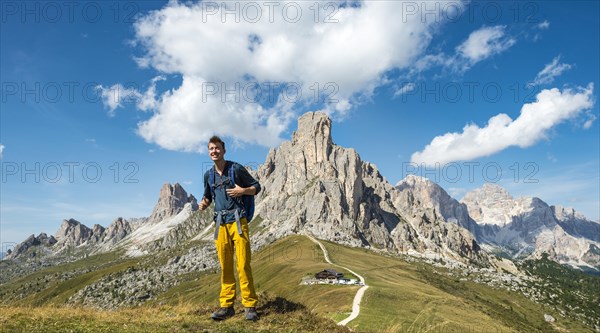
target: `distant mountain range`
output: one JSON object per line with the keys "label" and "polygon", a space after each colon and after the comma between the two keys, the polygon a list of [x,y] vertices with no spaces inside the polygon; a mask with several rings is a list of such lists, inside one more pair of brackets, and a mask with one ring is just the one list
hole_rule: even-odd
{"label": "distant mountain range", "polygon": [[559,206],[550,206],[539,198],[531,197],[512,198],[508,192],[500,186],[492,184],[486,184],[481,188],[467,193],[461,202],[467,206],[470,215],[480,226],[479,240],[490,251],[503,253],[513,258],[520,258],[529,257],[540,258],[544,252],[552,259],[560,263],[582,268],[595,269],[600,268],[600,223],[588,220],[573,209]]}
{"label": "distant mountain range", "polygon": [[[333,143],[331,135],[331,121],[324,113],[305,113],[299,118],[298,128],[292,139],[269,151],[265,161],[253,174],[262,184],[263,190],[256,198],[254,246],[261,247],[287,235],[304,233],[342,244],[426,257],[441,257],[460,265],[498,266],[497,255],[513,259],[538,258],[544,253],[557,262],[591,270],[600,270],[600,224],[589,220],[572,209],[549,205],[538,198],[512,198],[506,190],[491,183],[468,193],[460,202],[454,199],[440,186],[425,178],[410,175],[394,186],[384,178],[373,164],[363,161],[354,149],[341,147]],[[72,218],[64,221],[55,235],[32,235],[18,245],[6,256],[6,260],[25,261],[33,258],[67,256],[79,257],[121,249],[126,256],[138,256],[174,246],[184,240],[211,238],[211,213],[195,214],[198,208],[196,198],[186,192],[180,184],[165,184],[160,190],[158,201],[148,218],[117,218],[106,228],[97,224],[89,227]]]}
{"label": "distant mountain range", "polygon": [[111,251],[117,248],[123,248],[127,250],[127,254],[131,256],[139,255],[145,252],[139,248],[167,235],[174,227],[188,218],[192,212],[198,209],[197,201],[193,195],[189,195],[179,184],[171,185],[166,183],[160,190],[158,201],[149,217],[145,218],[135,218],[125,219],[121,217],[117,218],[107,227],[96,224],[91,228],[73,218],[65,219],[55,234],[49,236],[45,233],[41,233],[37,236],[32,235],[12,249],[11,253],[7,255],[6,259],[15,259],[36,258],[48,256],[72,255],[76,256],[87,255]]}

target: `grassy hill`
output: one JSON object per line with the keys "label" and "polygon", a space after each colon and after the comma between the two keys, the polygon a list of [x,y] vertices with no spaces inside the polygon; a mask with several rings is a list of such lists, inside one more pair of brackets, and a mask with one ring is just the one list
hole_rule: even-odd
{"label": "grassy hill", "polygon": [[121,271],[139,262],[140,258],[124,259],[121,252],[112,252],[93,256],[73,262],[46,268],[25,276],[14,279],[0,286],[0,304],[17,306],[27,306],[58,305],[62,304],[78,290],[110,273]]}
{"label": "grassy hill", "polygon": [[[350,313],[357,286],[299,285],[301,278],[331,266],[325,262],[320,249],[305,236],[293,236],[282,239],[254,254],[253,265],[256,285],[260,295],[259,310],[262,319],[256,323],[246,323],[241,312],[234,318],[221,323],[211,321],[208,316],[217,306],[219,286],[219,273],[215,270],[189,273],[180,277],[178,284],[141,306],[126,308],[115,311],[101,311],[89,308],[62,306],[68,298],[84,286],[105,276],[144,262],[145,258],[120,259],[114,254],[106,254],[43,270],[0,286],[0,332],[256,332],[348,332],[335,324]],[[334,243],[324,242],[333,261],[349,268],[364,276],[370,288],[365,292],[359,317],[347,325],[354,330],[361,332],[588,332],[592,330],[557,313],[550,308],[535,303],[521,294],[447,276],[442,268],[393,256],[387,256],[364,249],[344,247]],[[152,262],[164,262],[169,255],[164,253],[153,255]],[[544,320],[544,314],[550,314],[557,318],[557,322],[549,323]],[[235,306],[239,313],[242,308],[238,301]]]}
{"label": "grassy hill", "polygon": [[[307,238],[302,236],[284,238],[253,255],[253,272],[257,290],[283,296],[287,299],[299,304],[314,312],[330,318],[339,317],[340,313],[350,313],[352,301],[358,286],[342,286],[320,285],[308,286],[299,284],[302,277],[315,273],[331,266],[322,260],[321,250]],[[177,305],[182,303],[199,304],[217,304],[219,289],[220,272],[203,274],[190,274],[177,286],[162,295],[151,303]],[[351,274],[335,268],[347,276]]]}
{"label": "grassy hill", "polygon": [[334,243],[324,242],[333,260],[337,263],[342,264],[364,276],[367,284],[371,286],[366,292],[359,317],[348,326],[359,331],[416,332],[438,331],[443,332],[549,332],[558,331],[585,332],[590,330],[580,324],[566,319],[551,324],[544,321],[544,314],[549,313],[558,316],[552,310],[535,303],[520,294],[468,281],[464,281],[444,275],[443,270],[424,263],[404,261],[398,258],[379,255],[364,249],[347,248]]}
{"label": "grassy hill", "polygon": [[146,306],[112,311],[99,310],[87,308],[53,307],[49,306],[35,307],[18,307],[0,306],[0,332],[41,332],[45,333],[86,332],[104,332],[108,333],[121,332],[125,333],[144,332],[255,332],[350,332],[347,328],[338,326],[332,321],[316,316],[301,305],[261,292],[259,306],[261,318],[258,322],[248,322],[244,320],[243,311],[238,310],[235,317],[223,322],[215,322],[210,319],[210,315],[215,308],[211,305]]}

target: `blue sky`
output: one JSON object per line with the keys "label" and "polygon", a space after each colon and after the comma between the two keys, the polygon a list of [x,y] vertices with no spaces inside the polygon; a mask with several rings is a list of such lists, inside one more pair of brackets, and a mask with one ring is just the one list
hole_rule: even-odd
{"label": "blue sky", "polygon": [[34,233],[54,233],[63,219],[74,218],[87,225],[109,225],[115,218],[149,216],[162,184],[178,182],[196,197],[200,192],[202,171],[210,164],[203,147],[214,132],[228,141],[227,158],[253,165],[262,163],[269,149],[290,138],[299,114],[322,109],[333,117],[333,139],[336,144],[355,148],[364,160],[374,163],[393,185],[410,173],[432,178],[457,199],[488,181],[506,187],[513,196],[538,196],[550,204],[570,206],[596,221],[600,215],[600,152],[598,116],[600,7],[597,1],[491,2],[291,2],[275,5],[264,2],[170,2],[162,1],[42,2],[2,1],[0,67],[2,85],[0,139],[2,164],[0,240],[3,250]]}

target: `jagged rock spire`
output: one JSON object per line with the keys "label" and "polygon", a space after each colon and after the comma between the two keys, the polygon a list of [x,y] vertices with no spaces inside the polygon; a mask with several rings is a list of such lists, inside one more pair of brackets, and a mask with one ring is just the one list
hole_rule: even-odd
{"label": "jagged rock spire", "polygon": [[[257,213],[268,227],[263,234],[256,237],[258,243],[270,241],[292,233],[306,232],[323,239],[355,246],[372,246],[400,252],[428,250],[460,258],[464,256],[477,261],[484,260],[472,235],[460,227],[461,222],[449,223],[440,214],[439,206],[423,209],[418,205],[411,205],[408,200],[416,196],[401,193],[384,179],[374,165],[363,161],[354,149],[333,145],[331,133],[332,122],[326,114],[319,112],[309,112],[299,117],[297,130],[290,141],[284,142],[277,148],[270,151],[265,162],[257,171],[257,177],[264,187],[257,199]],[[428,225],[422,222],[428,218]],[[406,191],[416,191],[412,188]]]}
{"label": "jagged rock spire", "polygon": [[158,201],[154,208],[152,213],[148,219],[147,223],[157,223],[167,218],[178,214],[188,202],[192,203],[193,209],[197,209],[197,203],[196,198],[189,194],[189,197],[187,193],[179,183],[172,185],[168,183],[165,183],[160,190]]}
{"label": "jagged rock spire", "polygon": [[319,112],[307,112],[298,119],[298,129],[293,133],[292,144],[294,146],[301,146],[305,147],[305,157],[308,164],[319,163],[328,160],[333,146],[331,134],[331,120],[325,113]]}
{"label": "jagged rock spire", "polygon": [[56,232],[55,237],[61,244],[69,246],[77,246],[87,241],[92,235],[92,231],[93,230],[76,220],[72,218],[68,220],[63,220],[62,224],[58,231]]}

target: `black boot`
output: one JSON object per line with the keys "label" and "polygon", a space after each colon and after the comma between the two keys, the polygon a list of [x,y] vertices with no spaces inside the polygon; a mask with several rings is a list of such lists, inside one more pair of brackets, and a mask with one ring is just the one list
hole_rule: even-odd
{"label": "black boot", "polygon": [[257,312],[255,307],[247,307],[246,306],[245,311],[246,320],[255,321],[259,319]]}
{"label": "black boot", "polygon": [[218,310],[213,313],[211,317],[213,320],[220,321],[228,318],[231,317],[235,314],[233,307],[220,307]]}

